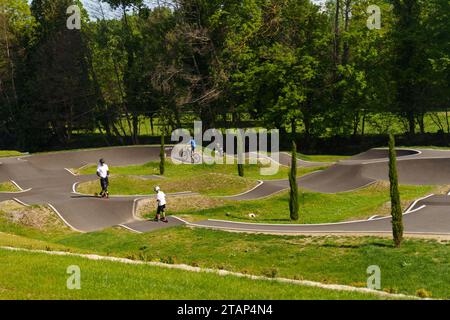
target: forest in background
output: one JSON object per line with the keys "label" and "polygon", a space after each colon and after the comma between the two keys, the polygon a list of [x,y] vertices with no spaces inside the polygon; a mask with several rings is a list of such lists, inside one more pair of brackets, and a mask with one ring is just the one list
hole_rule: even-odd
{"label": "forest in background", "polygon": [[[167,134],[176,128],[193,126],[193,120],[202,120],[205,128],[263,127],[280,129],[281,136],[294,136],[302,148],[314,151],[321,147],[330,150],[344,144],[374,145],[386,143],[385,136],[390,130],[402,136],[401,143],[448,144],[450,134],[450,1],[443,0],[333,0],[321,5],[309,0],[182,0],[145,2],[141,0],[91,0],[88,12],[78,0],[0,0],[0,147],[34,151],[68,147],[147,143],[163,131]],[[76,3],[82,10],[81,30],[67,28],[67,7]],[[367,24],[369,4],[381,7],[381,29],[368,29]],[[103,11],[109,5],[118,15],[112,18]]]}

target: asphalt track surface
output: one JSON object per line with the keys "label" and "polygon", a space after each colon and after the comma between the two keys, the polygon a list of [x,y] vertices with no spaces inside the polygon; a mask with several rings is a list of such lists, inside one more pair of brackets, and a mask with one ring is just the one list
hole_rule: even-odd
{"label": "asphalt track surface", "polygon": [[[388,151],[384,149],[373,149],[337,163],[324,170],[315,172],[298,179],[298,186],[312,191],[322,193],[334,193],[347,192],[363,188],[378,181],[388,180]],[[189,225],[193,226],[232,231],[254,232],[278,234],[391,234],[391,219],[382,217],[369,220],[316,225],[266,224],[245,223],[215,220],[202,221]],[[450,185],[450,151],[434,150],[405,150],[397,150],[397,165],[400,184],[417,185]],[[405,234],[416,235],[450,235],[450,196],[444,195],[430,195],[427,197],[416,201],[405,211],[404,220]],[[251,200],[265,198],[289,188],[289,182],[285,180],[264,181],[256,188],[246,193],[228,198],[234,200]],[[283,164],[281,156],[279,163]]]}
{"label": "asphalt track surface", "polygon": [[168,224],[148,221],[141,221],[134,216],[135,200],[144,197],[112,197],[108,199],[102,199],[92,196],[81,195],[74,192],[73,188],[75,184],[96,179],[96,175],[76,176],[69,172],[67,168],[77,168],[97,162],[101,158],[105,158],[110,166],[120,166],[133,164],[140,165],[159,158],[159,147],[124,147],[96,150],[76,151],[34,155],[15,158],[6,158],[0,159],[0,181],[12,180],[25,191],[17,193],[0,193],[0,201],[13,199],[26,205],[39,204],[50,205],[65,223],[75,230],[83,232],[88,232],[100,230],[113,226],[120,225],[130,230],[139,232],[156,230],[165,227],[184,224],[179,220],[170,216]]}
{"label": "asphalt track surface", "polygon": [[[317,225],[287,225],[240,223],[227,221],[209,220],[192,224],[170,216],[168,224],[137,219],[134,214],[136,201],[144,197],[113,197],[107,200],[79,194],[73,191],[73,186],[79,183],[96,179],[95,175],[75,176],[65,168],[77,168],[97,162],[99,158],[105,158],[110,166],[138,165],[159,159],[159,147],[137,146],[52,153],[0,159],[0,181],[13,181],[25,191],[15,193],[0,193],[0,201],[13,199],[24,204],[46,204],[51,206],[64,222],[74,229],[83,232],[91,232],[118,225],[135,232],[146,232],[162,228],[186,224],[191,226],[236,231],[282,234],[337,233],[374,234],[391,232],[391,218],[376,218],[371,220]],[[324,170],[307,175],[298,179],[299,186],[315,192],[326,193],[346,192],[362,188],[380,180],[386,180],[388,176],[387,149],[373,149],[346,160],[341,161]],[[415,185],[442,185],[450,184],[450,151],[428,150],[398,150],[399,183]],[[450,196],[432,195],[424,199],[419,199],[404,213],[405,234],[450,235]],[[288,180],[270,180],[262,182],[255,188],[246,193],[226,198],[232,200],[253,200],[267,197],[287,189],[289,185]],[[279,161],[280,165],[290,165],[290,155],[280,153]],[[325,164],[299,161],[299,166],[322,166]],[[182,197],[187,194],[177,194]]]}

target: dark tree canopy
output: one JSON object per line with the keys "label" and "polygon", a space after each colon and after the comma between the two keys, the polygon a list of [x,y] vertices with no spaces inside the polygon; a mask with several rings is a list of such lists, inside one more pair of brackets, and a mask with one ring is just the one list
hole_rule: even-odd
{"label": "dark tree canopy", "polygon": [[[73,144],[87,136],[95,138],[98,144],[112,144],[141,143],[147,134],[158,138],[162,128],[169,130],[192,125],[193,120],[202,120],[205,128],[263,127],[280,129],[283,137],[301,137],[304,141],[385,134],[393,130],[398,134],[450,133],[449,107],[450,103],[450,51],[449,2],[445,0],[331,0],[321,7],[311,0],[181,0],[149,2],[140,0],[90,0],[88,13],[79,0],[2,0],[0,16],[0,143],[11,148],[35,149]],[[73,4],[79,5],[82,13],[82,30],[67,30],[67,7]],[[368,29],[368,4],[380,6],[382,14],[381,29]],[[105,3],[115,10],[116,18],[107,18]]]}

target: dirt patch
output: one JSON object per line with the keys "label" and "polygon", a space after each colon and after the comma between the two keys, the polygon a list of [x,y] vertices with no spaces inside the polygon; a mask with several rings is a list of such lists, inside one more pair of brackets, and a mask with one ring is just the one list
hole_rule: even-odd
{"label": "dirt patch", "polygon": [[[167,199],[167,212],[171,214],[176,213],[190,211],[197,211],[207,209],[224,205],[225,201],[219,198],[210,197],[199,195],[192,196],[180,196],[182,197],[168,196]],[[156,204],[155,199],[144,199],[139,201],[136,208],[136,214],[139,218],[149,214],[154,214],[156,209]]]}
{"label": "dirt patch", "polygon": [[447,195],[449,193],[450,189],[450,185],[440,185],[442,186],[437,186],[435,191],[434,192],[434,193],[439,194]]}
{"label": "dirt patch", "polygon": [[369,186],[368,188],[374,191],[385,191],[385,190],[390,188],[390,183],[389,181],[385,181],[379,180],[381,181],[377,181]]}
{"label": "dirt patch", "polygon": [[68,231],[69,229],[59,218],[52,209],[46,206],[34,206],[26,207],[19,204],[14,201],[6,201],[0,203],[0,214],[9,221],[16,224],[25,226],[44,231]]}
{"label": "dirt patch", "polygon": [[19,210],[25,207],[17,202],[12,200],[7,200],[9,201],[0,202],[0,211],[6,211]]}
{"label": "dirt patch", "polygon": [[12,290],[0,287],[0,293],[8,292],[12,291]]}
{"label": "dirt patch", "polygon": [[[391,212],[391,202],[389,201],[387,202],[386,202],[376,211],[375,215],[380,216],[390,216]],[[408,200],[401,200],[401,206],[404,212],[410,205],[411,205],[412,201]]]}

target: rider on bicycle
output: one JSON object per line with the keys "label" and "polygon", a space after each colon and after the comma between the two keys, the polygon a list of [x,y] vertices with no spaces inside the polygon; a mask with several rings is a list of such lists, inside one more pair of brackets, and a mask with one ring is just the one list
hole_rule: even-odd
{"label": "rider on bicycle", "polygon": [[191,154],[194,154],[195,152],[196,146],[196,142],[194,138],[191,138],[190,142],[191,150]]}

